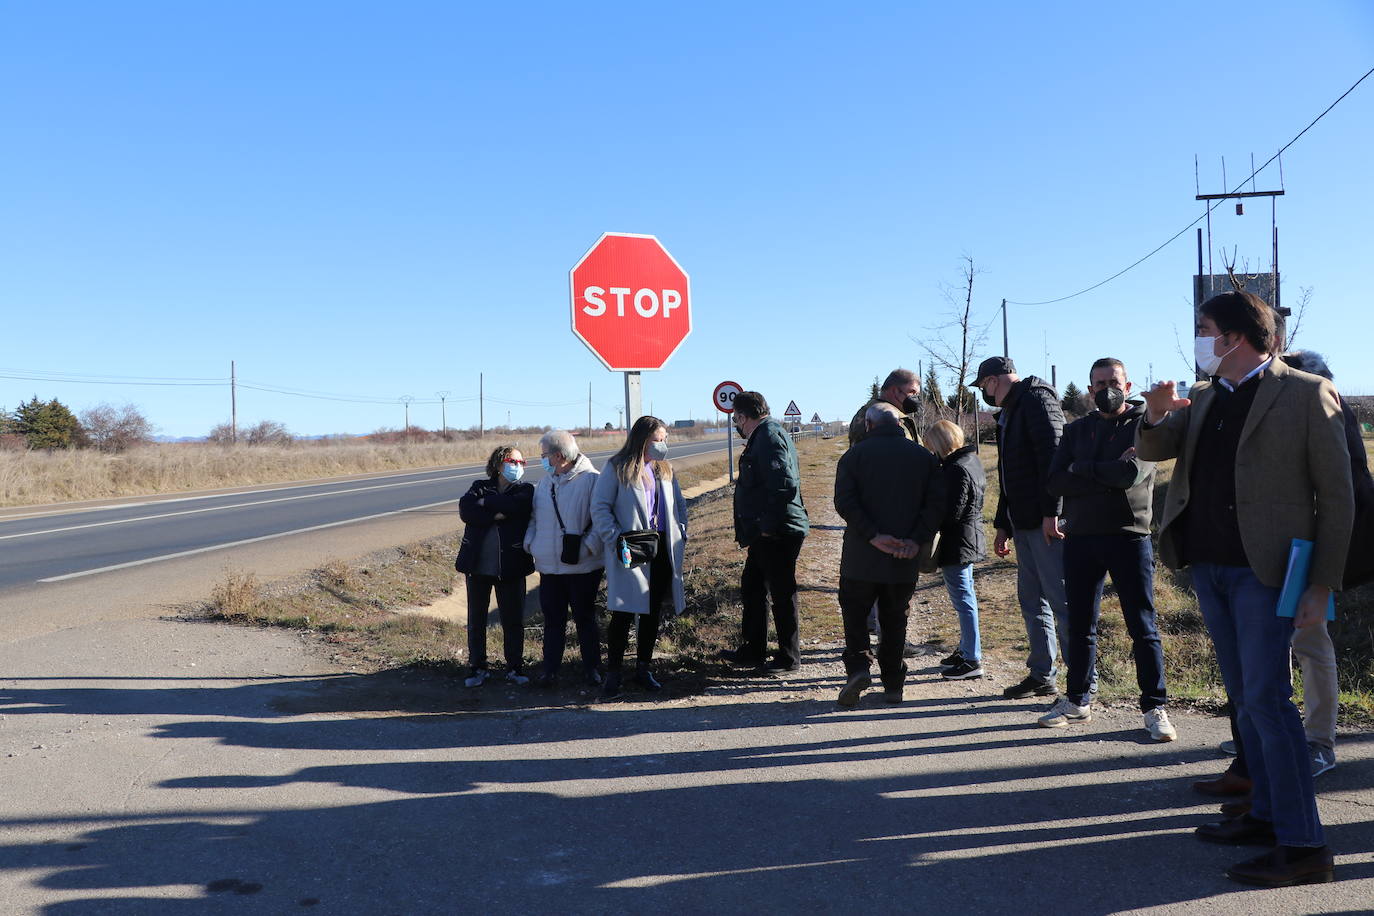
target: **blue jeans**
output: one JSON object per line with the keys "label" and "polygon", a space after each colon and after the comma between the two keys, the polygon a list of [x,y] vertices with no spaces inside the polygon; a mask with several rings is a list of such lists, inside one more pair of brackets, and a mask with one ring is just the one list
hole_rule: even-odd
{"label": "blue jeans", "polygon": [[1251,815],[1257,819],[1272,822],[1280,845],[1315,847],[1325,843],[1317,809],[1303,722],[1291,699],[1290,646],[1294,630],[1292,620],[1275,615],[1280,590],[1261,583],[1250,568],[1195,562],[1191,568],[1193,587],[1212,639],[1225,686],[1234,706],[1253,786]]}
{"label": "blue jeans", "polygon": [[958,615],[960,630],[959,651],[966,660],[977,663],[981,658],[981,648],[978,618],[978,608],[971,563],[967,564],[942,566],[941,570],[950,600]]}
{"label": "blue jeans", "polygon": [[1101,598],[1106,577],[1110,574],[1130,637],[1143,713],[1166,704],[1164,660],[1153,601],[1153,553],[1148,535],[1107,534],[1103,535],[1069,535],[1064,542],[1064,569],[1069,622],[1067,697],[1078,706],[1091,699],[1097,652],[1097,637]]}
{"label": "blue jeans", "polygon": [[1068,622],[1063,569],[1063,540],[1055,540],[1047,545],[1040,528],[1013,531],[1013,538],[1018,570],[1017,591],[1030,649],[1027,665],[1031,676],[1043,682],[1053,682],[1056,672],[1055,661],[1061,654],[1067,657]]}

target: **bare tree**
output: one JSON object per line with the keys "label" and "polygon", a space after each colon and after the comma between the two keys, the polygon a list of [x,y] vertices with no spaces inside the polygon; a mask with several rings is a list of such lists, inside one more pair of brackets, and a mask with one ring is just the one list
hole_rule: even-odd
{"label": "bare tree", "polygon": [[90,445],[102,451],[120,452],[137,445],[145,444],[151,439],[153,428],[151,424],[133,404],[126,404],[118,409],[105,402],[81,412],[80,421]]}
{"label": "bare tree", "polygon": [[[961,390],[970,373],[970,368],[975,352],[985,341],[987,327],[979,329],[972,324],[972,295],[976,276],[981,272],[976,269],[973,257],[965,253],[961,258],[961,283],[958,287],[944,286],[940,292],[948,304],[944,323],[927,328],[932,334],[919,341],[932,362],[951,376],[956,390]],[[961,397],[954,400],[953,408],[957,425],[962,425],[967,401]]]}
{"label": "bare tree", "polygon": [[1300,295],[1297,307],[1293,311],[1294,316],[1291,325],[1287,330],[1286,339],[1283,343],[1284,351],[1292,351],[1296,349],[1296,342],[1301,326],[1303,318],[1312,298],[1313,287],[1300,287]]}
{"label": "bare tree", "polygon": [[248,445],[286,445],[292,443],[293,438],[285,426],[279,422],[264,420],[245,431],[244,438]]}

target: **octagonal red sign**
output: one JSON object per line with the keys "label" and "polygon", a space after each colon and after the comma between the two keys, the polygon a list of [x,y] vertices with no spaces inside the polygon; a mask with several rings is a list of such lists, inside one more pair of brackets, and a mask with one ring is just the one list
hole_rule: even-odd
{"label": "octagonal red sign", "polygon": [[612,371],[658,370],[662,367],[691,331],[689,277],[654,236],[605,232],[570,271],[570,285],[573,333]]}

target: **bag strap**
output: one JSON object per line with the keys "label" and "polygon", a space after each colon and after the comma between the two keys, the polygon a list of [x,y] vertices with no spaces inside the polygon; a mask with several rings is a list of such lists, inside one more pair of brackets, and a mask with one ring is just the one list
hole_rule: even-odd
{"label": "bag strap", "polygon": [[[551,478],[550,480],[550,488],[551,496],[556,515],[560,528],[561,533],[566,536],[567,532],[559,508],[556,494],[557,486]],[[588,522],[582,533],[584,534],[591,530],[591,522],[589,517]]]}

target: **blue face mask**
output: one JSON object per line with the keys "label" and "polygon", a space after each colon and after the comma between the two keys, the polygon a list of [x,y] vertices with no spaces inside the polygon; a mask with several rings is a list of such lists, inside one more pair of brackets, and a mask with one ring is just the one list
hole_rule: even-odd
{"label": "blue face mask", "polygon": [[513,483],[518,481],[523,477],[524,471],[524,466],[505,462],[502,466],[501,472],[503,477],[509,482]]}
{"label": "blue face mask", "polygon": [[550,474],[556,473],[555,468],[548,457],[541,457],[541,461],[544,471]]}

